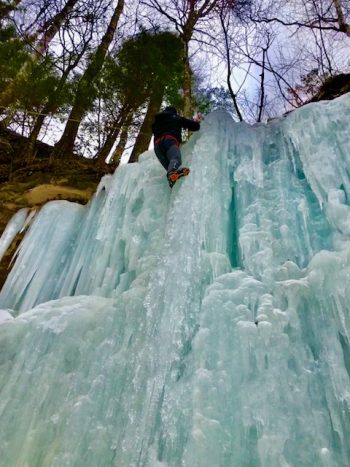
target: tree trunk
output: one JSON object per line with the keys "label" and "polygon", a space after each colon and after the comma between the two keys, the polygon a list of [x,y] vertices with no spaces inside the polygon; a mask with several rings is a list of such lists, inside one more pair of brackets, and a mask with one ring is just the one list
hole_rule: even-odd
{"label": "tree trunk", "polygon": [[[64,132],[61,138],[57,144],[56,144],[52,153],[52,159],[61,158],[65,157],[66,154],[72,154],[74,149],[74,144],[77,133],[85,111],[85,107],[75,100],[74,106],[70,113]],[[76,98],[79,97],[79,88],[77,93]]]}
{"label": "tree trunk", "polygon": [[165,90],[165,85],[163,88],[158,90],[151,95],[145,117],[135,142],[135,144],[128,163],[137,162],[139,155],[148,150],[149,145],[152,137],[152,124],[154,116],[160,109],[162,103]]}
{"label": "tree trunk", "polygon": [[46,115],[45,116],[46,111],[47,105],[46,105],[41,113],[36,120],[33,128],[30,134],[24,150],[24,156],[26,160],[26,163],[29,164],[34,161],[35,155],[35,145],[39,134],[44,122]]}
{"label": "tree trunk", "polygon": [[122,129],[119,141],[112,155],[111,160],[112,163],[117,164],[119,163],[123,153],[125,149],[128,138],[128,134],[132,119],[132,113],[130,113],[127,119],[122,128]]}
{"label": "tree trunk", "polygon": [[52,18],[48,20],[41,30],[36,36],[38,36],[42,31],[42,34],[37,43],[35,50],[35,56],[38,60],[48,49],[49,45],[54,37],[57,33],[69,14],[72,10],[78,1],[79,0],[68,0],[63,9],[59,12]]}
{"label": "tree trunk", "polygon": [[103,164],[106,160],[119,134],[121,127],[121,123],[119,123],[115,125],[113,129],[108,135],[104,145],[103,145],[97,153],[95,159],[98,164]]}
{"label": "tree trunk", "polygon": [[124,5],[124,0],[119,0],[112,17],[106,32],[95,54],[79,82],[78,87],[73,106],[68,119],[63,135],[56,145],[52,156],[53,158],[60,157],[65,153],[71,154],[73,151],[75,139],[77,135],[79,127],[85,113],[90,107],[94,97],[93,85],[101,70],[109,47],[113,39]]}
{"label": "tree trunk", "polygon": [[345,17],[344,14],[340,0],[333,0],[334,5],[337,13],[337,18],[340,31],[344,32],[349,38],[350,36],[350,25],[345,21]]}
{"label": "tree trunk", "polygon": [[189,60],[188,49],[189,44],[185,42],[184,47],[184,69],[183,82],[184,102],[183,113],[186,118],[191,118],[193,114],[192,101],[192,72],[190,66]]}
{"label": "tree trunk", "polygon": [[226,25],[225,26],[224,14],[220,14],[220,20],[221,24],[224,35],[225,43],[225,51],[227,70],[226,80],[229,92],[236,112],[239,119],[239,121],[243,121],[243,118],[239,108],[236,95],[233,90],[231,83],[231,76],[232,72],[231,65],[230,46],[228,36],[228,31]]}
{"label": "tree trunk", "polygon": [[263,48],[262,70],[261,74],[260,89],[260,101],[257,122],[261,122],[265,105],[265,61],[267,50],[267,48]]}
{"label": "tree trunk", "polygon": [[123,117],[123,110],[121,112],[108,134],[105,142],[96,155],[95,160],[99,163],[104,163],[111,151],[119,134],[125,120],[125,114]]}
{"label": "tree trunk", "polygon": [[52,114],[58,110],[59,104],[58,105],[59,100],[69,76],[73,69],[77,66],[81,59],[88,45],[88,42],[86,42],[84,47],[79,54],[75,58],[74,62],[70,63],[64,71],[61,77],[59,82],[56,87],[55,91],[51,93],[46,104],[40,113],[29,136],[28,141],[26,145],[24,156],[28,164],[34,160],[35,156],[35,144],[38,138],[39,134],[44,122],[47,115]]}
{"label": "tree trunk", "polygon": [[73,65],[69,66],[64,72],[53,94],[49,96],[49,99],[36,120],[33,128],[28,138],[28,142],[27,142],[24,155],[26,160],[27,164],[31,163],[35,157],[35,144],[38,138],[41,129],[45,120],[46,116],[53,113],[57,110],[58,106],[57,104],[59,96],[61,95],[63,87],[67,81],[69,74],[75,67],[78,63],[80,59],[78,57]]}

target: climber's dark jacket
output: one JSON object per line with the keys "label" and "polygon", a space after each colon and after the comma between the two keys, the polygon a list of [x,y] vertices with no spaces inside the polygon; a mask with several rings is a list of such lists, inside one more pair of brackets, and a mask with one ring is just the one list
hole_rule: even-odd
{"label": "climber's dark jacket", "polygon": [[172,112],[168,111],[163,111],[156,114],[152,128],[154,136],[154,140],[157,141],[161,137],[167,135],[173,136],[179,144],[182,142],[181,137],[181,128],[187,129],[191,131],[198,131],[200,128],[200,123],[180,116]]}

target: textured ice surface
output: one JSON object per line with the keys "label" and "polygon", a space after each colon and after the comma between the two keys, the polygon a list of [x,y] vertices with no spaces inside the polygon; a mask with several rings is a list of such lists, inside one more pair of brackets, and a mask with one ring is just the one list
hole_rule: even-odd
{"label": "textured ice surface", "polygon": [[12,218],[1,236],[0,241],[0,261],[17,234],[24,228],[28,214],[28,209],[25,208],[18,211]]}
{"label": "textured ice surface", "polygon": [[350,143],[349,122],[350,94],[334,101],[309,105],[267,125],[234,124],[226,114],[216,113],[207,118],[201,129],[184,149],[184,162],[191,167],[191,175],[169,190],[163,170],[151,151],[142,156],[139,164],[121,166],[113,177],[105,177],[88,208],[65,202],[50,202],[42,209],[24,239],[15,264],[0,295],[0,339],[0,466],[94,467],[98,466],[201,467],[349,466],[350,462]]}

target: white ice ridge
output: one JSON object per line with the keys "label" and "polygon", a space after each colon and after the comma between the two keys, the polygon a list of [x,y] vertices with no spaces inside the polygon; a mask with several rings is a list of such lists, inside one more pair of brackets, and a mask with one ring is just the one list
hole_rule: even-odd
{"label": "white ice ridge", "polygon": [[191,168],[190,176],[179,181],[170,191],[163,169],[152,152],[145,153],[137,164],[121,166],[112,178],[105,178],[87,208],[63,201],[49,203],[40,212],[23,240],[14,266],[0,294],[0,380],[0,467],[24,466],[63,467],[129,466],[170,467],[252,467],[307,466],[348,467],[350,460],[350,138],[349,126],[350,94],[336,100],[309,105],[267,125],[235,124],[225,112],[208,115],[200,130],[183,149],[184,163]]}
{"label": "white ice ridge", "polygon": [[0,262],[8,248],[18,233],[24,228],[28,214],[28,210],[29,209],[25,208],[18,211],[12,218],[5,229],[0,239]]}

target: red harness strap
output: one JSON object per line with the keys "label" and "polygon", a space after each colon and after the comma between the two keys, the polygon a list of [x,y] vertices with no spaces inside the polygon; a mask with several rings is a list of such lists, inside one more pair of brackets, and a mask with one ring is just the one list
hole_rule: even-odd
{"label": "red harness strap", "polygon": [[159,144],[163,139],[173,139],[176,143],[176,144],[179,148],[179,143],[177,139],[172,135],[164,135],[160,137],[155,140],[155,144]]}

